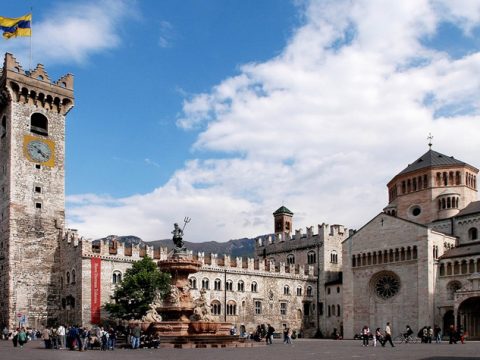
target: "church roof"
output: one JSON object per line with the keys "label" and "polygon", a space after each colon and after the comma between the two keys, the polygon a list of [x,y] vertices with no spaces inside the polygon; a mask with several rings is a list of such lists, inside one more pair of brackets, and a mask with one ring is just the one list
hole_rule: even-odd
{"label": "church roof", "polygon": [[287,208],[284,206],[282,206],[274,212],[273,215],[282,214],[286,214],[293,215],[293,212],[292,212]]}
{"label": "church roof", "polygon": [[431,167],[436,167],[453,165],[457,165],[462,166],[467,165],[466,163],[456,159],[452,156],[448,156],[435,151],[430,149],[413,163],[408,165],[405,169],[401,171],[398,175],[409,173],[421,169]]}
{"label": "church roof", "polygon": [[458,217],[472,214],[480,212],[480,201],[474,201],[470,203],[456,215],[454,216],[457,217]]}
{"label": "church roof", "polygon": [[462,244],[456,247],[445,252],[439,259],[453,258],[465,256],[471,256],[475,255],[480,254],[480,241],[477,241],[469,243],[465,244]]}

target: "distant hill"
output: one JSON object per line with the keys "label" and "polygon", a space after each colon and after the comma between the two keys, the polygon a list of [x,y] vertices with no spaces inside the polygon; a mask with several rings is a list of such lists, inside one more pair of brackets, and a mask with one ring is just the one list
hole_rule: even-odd
{"label": "distant hill", "polygon": [[[185,247],[195,253],[200,252],[211,253],[215,253],[219,255],[225,254],[234,257],[254,257],[255,251],[255,239],[243,238],[242,239],[230,240],[226,242],[219,242],[213,241],[198,243],[184,241]],[[104,238],[94,240],[93,243],[97,243],[103,240],[107,240],[110,241],[115,240],[128,246],[133,245],[144,244],[157,247],[157,246],[166,247],[170,250],[173,249],[174,245],[171,239],[158,240],[147,242],[136,236],[131,235],[125,236],[110,235]]]}

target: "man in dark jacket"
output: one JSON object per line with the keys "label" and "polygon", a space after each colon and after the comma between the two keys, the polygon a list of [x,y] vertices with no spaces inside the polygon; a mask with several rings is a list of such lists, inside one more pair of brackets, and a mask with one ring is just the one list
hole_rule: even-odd
{"label": "man in dark jacket", "polygon": [[266,341],[267,345],[273,343],[273,335],[275,331],[275,329],[269,324],[267,324],[267,330]]}

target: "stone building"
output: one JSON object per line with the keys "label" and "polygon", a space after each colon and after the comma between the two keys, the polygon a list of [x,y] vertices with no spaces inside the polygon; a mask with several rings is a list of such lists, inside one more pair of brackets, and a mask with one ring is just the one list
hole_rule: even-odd
{"label": "stone building", "polygon": [[471,337],[480,337],[479,286],[480,258],[478,235],[480,216],[480,202],[476,201],[477,195],[476,177],[479,170],[468,164],[430,149],[430,150],[398,174],[388,183],[389,203],[382,212],[343,242],[343,295],[344,313],[343,317],[345,336],[350,338],[366,324],[372,327],[383,327],[387,321],[392,324],[394,336],[399,333],[408,325],[415,329],[438,324],[447,332],[450,325],[454,324],[468,331]]}
{"label": "stone building", "polygon": [[59,236],[63,230],[65,217],[64,200],[65,195],[64,182],[65,117],[74,104],[73,91],[73,76],[68,74],[53,83],[41,64],[32,71],[25,71],[12,55],[6,53],[0,76],[0,179],[1,195],[0,268],[0,323],[7,324],[11,327],[17,322],[39,326],[45,323],[48,318],[55,319],[58,315],[58,264],[60,257],[58,245]]}

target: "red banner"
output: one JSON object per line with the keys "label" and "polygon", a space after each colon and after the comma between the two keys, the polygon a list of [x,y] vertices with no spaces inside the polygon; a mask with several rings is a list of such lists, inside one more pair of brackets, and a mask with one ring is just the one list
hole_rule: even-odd
{"label": "red banner", "polygon": [[91,324],[99,324],[100,322],[101,296],[101,258],[91,258]]}

